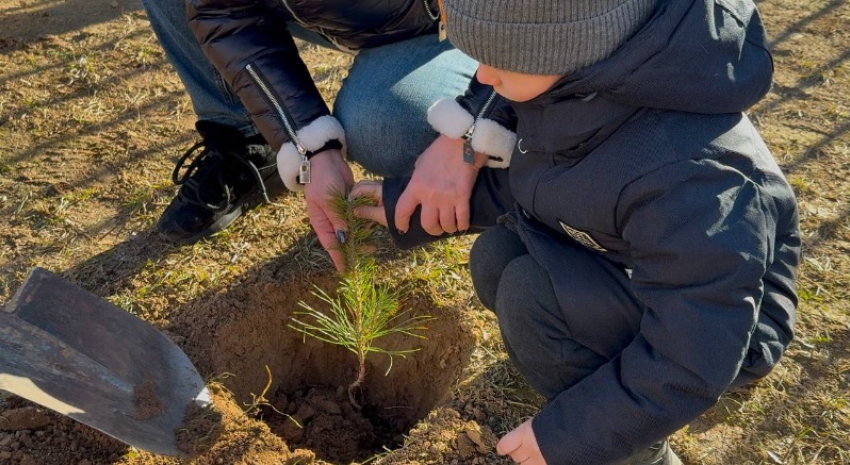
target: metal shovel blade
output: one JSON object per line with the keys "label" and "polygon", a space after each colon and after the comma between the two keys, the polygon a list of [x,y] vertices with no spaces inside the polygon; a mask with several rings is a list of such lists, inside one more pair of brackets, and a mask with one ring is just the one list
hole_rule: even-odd
{"label": "metal shovel blade", "polygon": [[210,395],[196,369],[181,349],[148,323],[43,269],[35,268],[6,308],[0,310],[0,388],[70,417],[132,446],[158,454],[182,455],[177,445],[176,432],[182,425],[186,409],[191,402],[208,403]]}

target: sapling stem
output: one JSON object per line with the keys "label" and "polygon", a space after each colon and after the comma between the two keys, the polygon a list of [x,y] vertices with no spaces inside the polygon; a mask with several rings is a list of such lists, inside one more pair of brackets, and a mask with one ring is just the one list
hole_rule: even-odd
{"label": "sapling stem", "polygon": [[365,379],[366,371],[365,362],[365,358],[359,361],[359,370],[357,379],[349,385],[348,390],[349,399],[352,404],[357,410],[361,410],[362,407],[360,405],[356,400],[354,393],[356,388],[362,384]]}

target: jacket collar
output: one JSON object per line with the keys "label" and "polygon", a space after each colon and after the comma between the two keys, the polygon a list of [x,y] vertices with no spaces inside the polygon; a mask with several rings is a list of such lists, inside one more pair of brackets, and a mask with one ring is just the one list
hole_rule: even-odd
{"label": "jacket collar", "polygon": [[518,118],[517,136],[521,141],[518,148],[523,153],[530,152],[551,154],[558,163],[574,164],[603,143],[623,124],[642,110],[639,108],[617,103],[596,94],[588,95],[573,95],[547,99],[543,102],[537,99],[523,103],[511,102]]}

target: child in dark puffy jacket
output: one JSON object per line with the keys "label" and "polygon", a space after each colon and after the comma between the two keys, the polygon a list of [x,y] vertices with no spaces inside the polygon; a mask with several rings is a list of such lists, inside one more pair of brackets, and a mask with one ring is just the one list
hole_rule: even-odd
{"label": "child in dark puffy jacket", "polygon": [[[476,77],[509,101],[516,114],[516,145],[507,170],[481,169],[470,202],[474,231],[484,230],[473,246],[469,268],[481,303],[496,312],[507,351],[527,381],[550,401],[537,415],[502,438],[497,450],[522,464],[680,464],[665,438],[710,408],[726,390],[764,377],[776,364],[792,339],[796,305],[795,280],[801,246],[796,203],[791,188],[744,111],[765,95],[771,83],[772,63],[759,15],[751,0],[522,0],[444,0],[447,35],[458,48],[482,63]],[[380,207],[364,207],[359,214],[388,225],[393,236],[403,248],[423,243],[431,238],[396,203],[407,179],[361,182],[352,193],[378,198]],[[455,105],[443,102],[433,108],[463,116],[463,98]]]}

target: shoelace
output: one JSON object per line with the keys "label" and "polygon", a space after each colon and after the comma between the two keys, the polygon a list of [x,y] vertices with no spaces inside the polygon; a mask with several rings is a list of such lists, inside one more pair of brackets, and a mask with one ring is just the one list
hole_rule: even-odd
{"label": "shoelace", "polygon": [[[208,161],[217,165],[226,164],[228,160],[236,160],[244,167],[248,169],[258,186],[265,202],[270,203],[262,176],[259,170],[253,163],[234,152],[224,152],[216,150],[203,150],[199,156],[194,158],[180,177],[180,172],[188,159],[201,147],[206,147],[205,141],[200,141],[188,149],[178,160],[172,173],[172,181],[177,185],[182,187],[178,194],[189,202],[203,207],[215,212],[224,211],[233,201],[233,191],[224,178],[225,172],[218,166],[210,167],[217,178],[218,185],[222,187],[224,192],[224,198],[221,202],[214,204],[208,202],[201,198],[201,181],[191,177],[204,162]],[[188,193],[183,191],[193,192],[193,199]]]}

